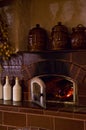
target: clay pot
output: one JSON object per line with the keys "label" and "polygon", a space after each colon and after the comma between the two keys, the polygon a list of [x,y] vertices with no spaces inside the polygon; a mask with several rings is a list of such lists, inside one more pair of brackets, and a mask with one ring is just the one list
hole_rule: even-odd
{"label": "clay pot", "polygon": [[51,50],[53,50],[66,49],[70,47],[69,38],[68,30],[66,26],[62,25],[61,22],[57,22],[59,23],[52,28],[51,37],[51,48],[50,46]]}
{"label": "clay pot", "polygon": [[47,49],[48,37],[47,33],[45,29],[41,28],[39,24],[36,24],[36,27],[32,28],[29,32],[28,41],[28,50],[31,51],[42,51]]}
{"label": "clay pot", "polygon": [[77,27],[73,28],[72,27],[71,41],[71,47],[74,49],[86,49],[86,27],[82,26],[84,25],[79,24]]}

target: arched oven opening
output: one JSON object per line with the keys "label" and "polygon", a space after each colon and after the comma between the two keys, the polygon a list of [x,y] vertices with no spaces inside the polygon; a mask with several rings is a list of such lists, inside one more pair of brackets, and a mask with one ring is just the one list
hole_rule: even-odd
{"label": "arched oven opening", "polygon": [[85,88],[86,71],[81,67],[76,64],[71,63],[73,62],[62,60],[44,60],[42,61],[36,62],[29,65],[24,65],[23,68],[23,72],[22,70],[25,79],[28,83],[28,87],[27,100],[31,101],[32,102],[36,103],[45,108],[46,107],[46,103],[53,104],[51,103],[56,103],[69,104],[82,105],[86,104],[84,99],[83,101],[82,99],[83,97],[82,93],[83,93],[85,98],[86,92],[82,90],[86,89]]}
{"label": "arched oven opening", "polygon": [[38,104],[39,105],[45,108],[46,108],[46,103],[60,103],[71,104],[75,104],[77,100],[77,86],[73,80],[74,79],[72,79],[69,77],[67,77],[63,75],[49,74],[50,75],[45,74],[47,75],[43,75],[35,76],[35,77],[31,79],[30,84],[31,82],[31,90],[30,88],[31,92],[30,91],[31,95],[31,101]]}

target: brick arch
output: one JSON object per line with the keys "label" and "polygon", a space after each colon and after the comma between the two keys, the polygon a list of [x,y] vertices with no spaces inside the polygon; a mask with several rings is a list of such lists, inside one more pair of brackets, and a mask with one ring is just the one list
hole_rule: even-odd
{"label": "brick arch", "polygon": [[[47,74],[55,74],[60,76],[64,76],[73,80],[76,85],[77,97],[76,96],[77,100],[77,104],[80,105],[86,105],[86,69],[85,69],[78,65],[73,63],[74,62],[70,62],[65,60],[43,60],[45,61],[36,62],[32,64],[28,65],[24,65],[22,68],[22,72],[25,79],[29,84],[30,79],[36,76]],[[28,93],[28,100],[29,98],[29,92]],[[29,90],[29,88],[27,89]]]}
{"label": "brick arch", "polygon": [[[81,82],[83,82],[83,81],[85,78],[86,74],[86,70],[81,67],[78,65],[74,64],[71,62],[63,60],[43,60],[45,61],[36,62],[29,65],[24,65],[22,71],[25,78],[26,80],[27,78],[27,80],[32,78],[36,76],[47,74],[51,74],[62,75],[68,77],[69,77],[74,80]],[[80,75],[82,75],[81,77],[80,79]]]}

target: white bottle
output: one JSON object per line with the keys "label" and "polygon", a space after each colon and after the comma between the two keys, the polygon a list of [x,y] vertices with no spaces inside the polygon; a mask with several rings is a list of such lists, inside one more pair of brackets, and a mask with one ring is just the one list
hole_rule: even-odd
{"label": "white bottle", "polygon": [[13,87],[13,101],[21,101],[22,97],[22,91],[21,86],[20,86],[18,77],[16,77],[15,81],[15,85]]}
{"label": "white bottle", "polygon": [[0,99],[3,99],[3,86],[1,82],[1,79],[0,81]]}
{"label": "white bottle", "polygon": [[11,100],[11,86],[9,82],[9,78],[10,77],[6,76],[6,80],[4,85],[3,88],[3,100]]}

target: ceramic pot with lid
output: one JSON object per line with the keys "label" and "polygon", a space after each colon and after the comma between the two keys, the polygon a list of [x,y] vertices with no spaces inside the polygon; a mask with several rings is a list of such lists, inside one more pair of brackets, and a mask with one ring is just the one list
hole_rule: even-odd
{"label": "ceramic pot with lid", "polygon": [[71,41],[71,45],[73,49],[86,49],[86,27],[85,27],[81,24],[80,23],[77,27],[73,28],[72,27]]}
{"label": "ceramic pot with lid", "polygon": [[62,49],[66,49],[70,47],[69,38],[68,28],[64,25],[63,26],[61,22],[57,22],[59,23],[52,28],[51,37],[51,47],[50,45],[51,50],[57,50]]}
{"label": "ceramic pot with lid", "polygon": [[31,51],[42,51],[47,49],[48,37],[47,31],[43,28],[39,26],[41,25],[37,24],[36,23],[36,27],[32,28],[29,32],[28,41],[28,50]]}

